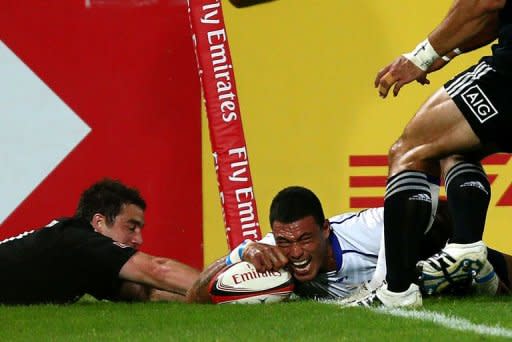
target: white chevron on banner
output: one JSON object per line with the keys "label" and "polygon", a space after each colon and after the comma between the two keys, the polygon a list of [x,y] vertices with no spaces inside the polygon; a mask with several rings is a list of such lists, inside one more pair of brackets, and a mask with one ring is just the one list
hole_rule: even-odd
{"label": "white chevron on banner", "polygon": [[71,109],[22,61],[0,40],[0,225],[24,200],[56,167],[92,129]]}

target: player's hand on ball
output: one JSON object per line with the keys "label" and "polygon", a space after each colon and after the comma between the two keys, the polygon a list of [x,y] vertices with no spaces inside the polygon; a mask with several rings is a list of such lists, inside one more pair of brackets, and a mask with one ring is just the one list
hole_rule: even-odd
{"label": "player's hand on ball", "polygon": [[249,262],[254,265],[258,272],[273,271],[277,271],[283,268],[288,262],[288,260],[284,254],[280,251],[278,247],[261,243],[255,242],[251,242],[245,249],[242,256],[242,260]]}

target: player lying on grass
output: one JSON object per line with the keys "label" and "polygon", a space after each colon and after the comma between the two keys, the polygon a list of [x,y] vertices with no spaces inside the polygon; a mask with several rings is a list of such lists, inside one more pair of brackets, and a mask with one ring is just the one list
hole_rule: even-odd
{"label": "player lying on grass", "polygon": [[[258,271],[278,270],[285,266],[296,280],[295,291],[300,297],[313,298],[340,299],[352,296],[356,298],[363,292],[379,286],[385,278],[385,260],[383,246],[383,208],[373,208],[357,212],[341,214],[326,220],[319,200],[315,194],[306,188],[294,186],[283,189],[273,199],[270,210],[270,222],[272,231],[259,242],[249,242],[234,249],[228,257],[217,260],[203,272],[188,294],[188,300],[192,302],[209,302],[208,285],[211,278],[224,266],[240,259],[254,264]],[[490,294],[508,293],[512,267],[512,257],[493,250],[489,249],[488,260],[479,274],[475,276],[473,287],[477,292]],[[422,240],[420,255],[425,258],[440,250],[446,243],[452,231],[448,208],[445,202],[439,202],[438,210],[429,230]]]}
{"label": "player lying on grass", "polygon": [[165,258],[152,256],[137,250],[142,243],[142,230],[144,223],[145,202],[136,190],[125,186],[120,182],[106,179],[93,185],[82,193],[76,213],[73,218],[58,220],[39,230],[27,232],[0,242],[0,272],[2,279],[0,286],[0,303],[8,304],[63,303],[74,302],[87,293],[97,298],[117,301],[126,300],[170,300],[183,301],[187,291],[198,277],[199,271],[177,261]]}

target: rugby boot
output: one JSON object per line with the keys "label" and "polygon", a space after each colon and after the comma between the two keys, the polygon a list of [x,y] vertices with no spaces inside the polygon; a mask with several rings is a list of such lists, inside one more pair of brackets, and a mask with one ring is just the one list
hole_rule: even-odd
{"label": "rugby boot", "polygon": [[487,258],[487,249],[485,245],[482,241],[469,244],[460,244],[450,243],[438,253],[434,255],[426,260],[422,260],[417,263],[417,269],[419,273],[420,285],[423,291],[430,295],[440,293],[450,285],[456,285],[469,280],[476,278],[483,268]]}
{"label": "rugby boot", "polygon": [[405,307],[409,308],[420,307],[422,306],[422,296],[418,285],[412,283],[406,291],[400,292],[392,292],[387,289],[387,283],[383,283],[383,284],[363,297],[351,302],[344,306],[355,307],[359,306],[364,307],[376,307],[381,306],[393,308],[400,307]]}

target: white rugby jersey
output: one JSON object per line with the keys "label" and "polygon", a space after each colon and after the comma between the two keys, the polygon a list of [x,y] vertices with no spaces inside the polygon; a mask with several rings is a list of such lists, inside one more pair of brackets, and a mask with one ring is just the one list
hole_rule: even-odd
{"label": "white rugby jersey", "polygon": [[[367,209],[359,212],[351,212],[335,216],[329,219],[331,229],[330,240],[336,261],[336,270],[325,273],[320,273],[312,281],[296,284],[296,293],[302,297],[323,298],[341,298],[349,296],[359,285],[372,279],[376,268],[384,229],[383,214],[383,207]],[[259,242],[268,244],[275,245],[273,234],[269,233]]]}

